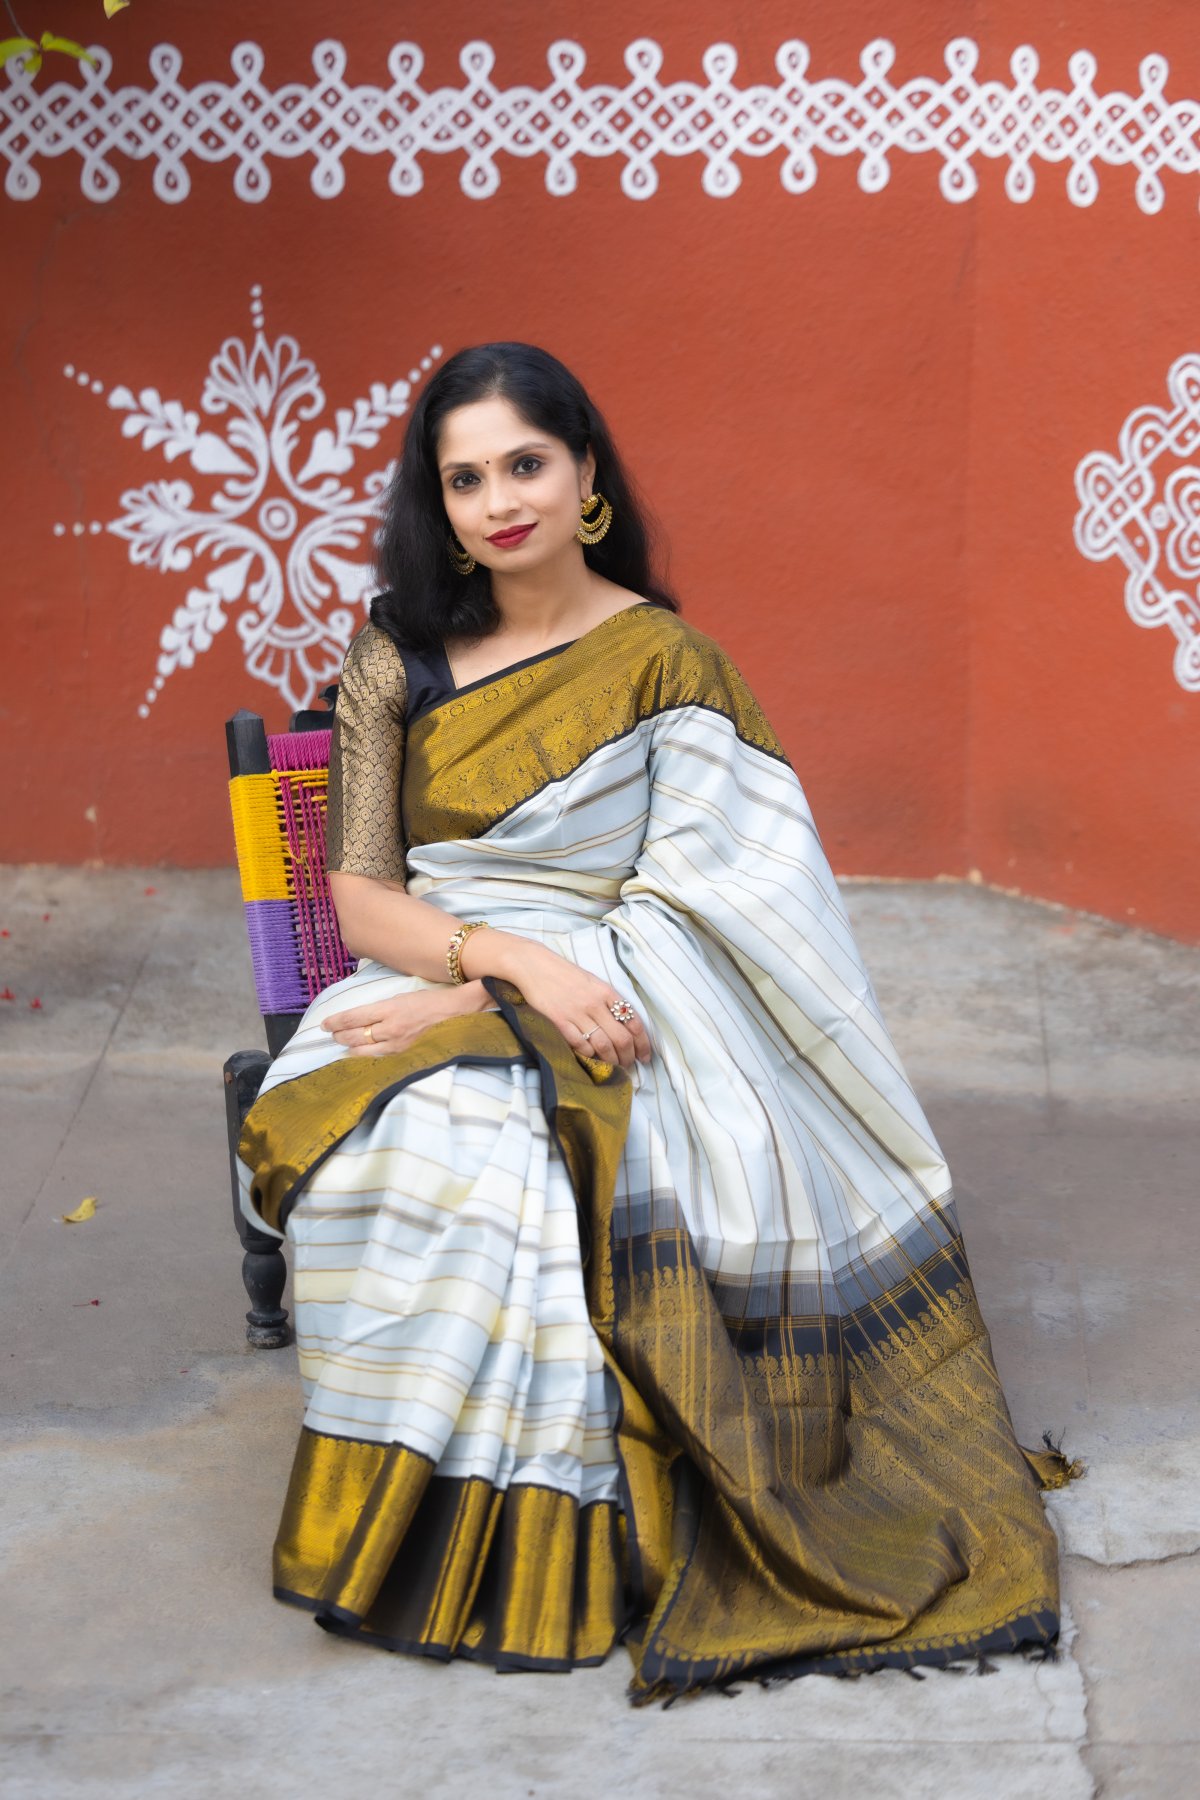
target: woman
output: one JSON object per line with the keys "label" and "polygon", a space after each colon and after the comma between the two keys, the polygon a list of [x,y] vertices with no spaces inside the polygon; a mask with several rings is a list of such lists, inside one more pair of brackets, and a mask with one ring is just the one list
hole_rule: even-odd
{"label": "woman", "polygon": [[1056,1552],[1038,1490],[1067,1478],[1062,1456],[1018,1447],[970,1282],[945,1162],[892,1044],[794,770],[741,675],[716,643],[687,624],[650,569],[646,527],[603,420],[572,373],[540,348],[502,342],[460,351],[431,378],[411,416],[380,544],[384,591],[345,657],[330,758],[328,850],[334,905],[358,971],[317,998],[266,1079],[240,1140],[247,1216],[292,1242],[305,1419],[275,1551],[275,1591],[335,1632],[394,1649],[540,1670],[598,1662],[625,1641],[635,1702],[756,1675],[947,1663],[983,1651],[1052,1644],[1058,1630]]}

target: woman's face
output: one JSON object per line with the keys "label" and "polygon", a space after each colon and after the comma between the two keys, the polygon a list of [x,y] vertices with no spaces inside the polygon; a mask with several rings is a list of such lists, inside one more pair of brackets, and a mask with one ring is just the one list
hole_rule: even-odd
{"label": "woman's face", "polygon": [[[528,569],[562,554],[576,539],[582,501],[591,495],[596,462],[590,448],[582,464],[577,463],[566,443],[530,424],[505,397],[495,396],[453,409],[443,419],[436,454],[446,515],[460,542],[483,566],[499,571]],[[520,527],[533,527],[507,545],[492,539]]]}

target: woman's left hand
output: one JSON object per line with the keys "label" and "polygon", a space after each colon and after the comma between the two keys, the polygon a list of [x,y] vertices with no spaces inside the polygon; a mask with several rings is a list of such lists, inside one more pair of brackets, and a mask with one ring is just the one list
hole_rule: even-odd
{"label": "woman's left hand", "polygon": [[391,1054],[408,1048],[423,1032],[446,1018],[482,1010],[492,1002],[481,982],[469,982],[464,984],[420,991],[348,1009],[331,1015],[322,1022],[322,1028],[352,1055],[367,1056]]}

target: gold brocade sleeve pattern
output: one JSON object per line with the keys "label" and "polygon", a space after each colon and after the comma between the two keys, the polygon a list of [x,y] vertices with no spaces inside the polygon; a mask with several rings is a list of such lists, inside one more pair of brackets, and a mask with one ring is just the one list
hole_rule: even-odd
{"label": "gold brocade sleeve pattern", "polygon": [[337,698],[330,752],[326,841],[328,870],[404,883],[406,872],[400,809],[400,785],[403,767],[407,684],[403,658],[388,635],[369,622],[353,639],[345,656]]}

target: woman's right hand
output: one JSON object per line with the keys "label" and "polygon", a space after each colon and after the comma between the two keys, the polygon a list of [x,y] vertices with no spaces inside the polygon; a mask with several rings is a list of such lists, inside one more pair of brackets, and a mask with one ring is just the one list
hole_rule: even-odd
{"label": "woman's right hand", "polygon": [[[593,1056],[629,1069],[635,1061],[648,1062],[653,1052],[642,1020],[636,1015],[624,1025],[616,1020],[609,1009],[613,1003],[626,999],[608,983],[543,945],[505,933],[509,940],[504,946],[504,967],[495,971],[518,986],[528,1004],[548,1018],[558,1028],[573,1051],[582,1056]],[[463,973],[471,947],[491,933],[472,933],[463,945]]]}

